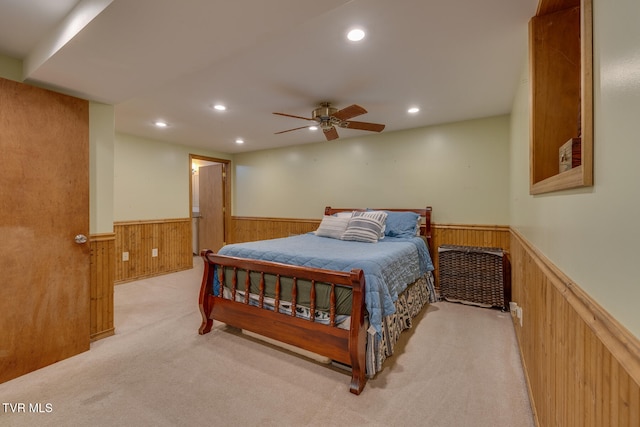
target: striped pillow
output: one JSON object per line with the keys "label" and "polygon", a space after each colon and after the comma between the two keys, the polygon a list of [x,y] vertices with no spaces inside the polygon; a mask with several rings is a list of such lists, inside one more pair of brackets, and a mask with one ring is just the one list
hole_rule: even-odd
{"label": "striped pillow", "polygon": [[327,237],[336,239],[340,239],[345,231],[349,223],[350,219],[349,217],[343,217],[329,216],[325,215],[323,218],[319,227],[315,233],[318,236],[323,237]]}
{"label": "striped pillow", "polygon": [[361,242],[376,243],[383,235],[387,213],[380,211],[368,211],[364,212],[354,211],[353,215],[349,222],[348,226],[342,237],[343,240],[357,241]]}

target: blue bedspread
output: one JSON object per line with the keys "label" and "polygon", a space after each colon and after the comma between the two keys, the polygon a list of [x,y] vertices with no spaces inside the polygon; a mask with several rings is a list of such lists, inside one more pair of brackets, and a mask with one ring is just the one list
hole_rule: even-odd
{"label": "blue bedspread", "polygon": [[226,245],[218,252],[223,255],[277,262],[286,264],[350,272],[354,268],[362,269],[365,276],[365,301],[371,325],[380,333],[383,317],[395,312],[394,303],[407,286],[426,273],[434,269],[427,247],[423,239],[419,237],[407,238],[386,237],[377,243],[365,243],[321,237],[310,233],[292,237]]}

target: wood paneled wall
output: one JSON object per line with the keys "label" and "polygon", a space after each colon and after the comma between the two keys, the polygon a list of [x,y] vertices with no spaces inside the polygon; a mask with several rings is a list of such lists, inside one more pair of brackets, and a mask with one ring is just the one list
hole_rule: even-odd
{"label": "wood paneled wall", "polygon": [[254,217],[234,217],[231,218],[231,222],[227,239],[227,243],[236,243],[284,237],[299,234],[303,234],[317,229],[320,224],[321,220],[276,218]]}
{"label": "wood paneled wall", "polygon": [[91,255],[90,278],[90,339],[93,341],[113,335],[115,331],[114,326],[114,288],[115,266],[115,233],[104,234],[99,234],[91,235],[90,240]]}
{"label": "wood paneled wall", "polygon": [[[505,226],[432,224],[433,244],[434,250],[432,256],[435,268],[435,276],[438,277],[438,258],[437,249],[439,245],[446,244],[489,247],[497,247],[509,251],[510,240],[509,227]],[[310,232],[316,230],[320,224],[320,220],[249,217],[232,217],[228,243],[235,243],[283,237]]]}
{"label": "wood paneled wall", "polygon": [[547,259],[534,248],[516,230],[511,231],[512,275],[512,299],[523,308],[523,324],[516,322],[515,327],[532,403],[539,426],[640,426],[640,341],[624,328],[601,307]]}
{"label": "wood paneled wall", "polygon": [[[187,269],[193,268],[192,239],[192,224],[190,218],[143,221],[121,222],[114,223],[115,241],[115,284]],[[128,252],[129,260],[123,262],[123,252]],[[151,252],[154,248],[158,249],[158,256],[153,257]]]}
{"label": "wood paneled wall", "polygon": [[[121,283],[182,270],[194,267],[191,240],[191,219],[185,219],[176,219],[114,223],[114,233],[95,234],[90,237],[91,256],[90,279],[90,339],[94,341],[115,334],[114,319],[114,283]],[[129,252],[129,261],[122,261],[122,252]],[[152,257],[152,248],[158,248],[158,257]]]}

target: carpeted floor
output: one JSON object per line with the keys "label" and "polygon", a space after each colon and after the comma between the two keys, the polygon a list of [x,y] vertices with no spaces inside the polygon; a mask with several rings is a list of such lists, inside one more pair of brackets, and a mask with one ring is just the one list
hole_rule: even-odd
{"label": "carpeted floor", "polygon": [[218,323],[209,335],[201,336],[196,333],[201,321],[197,301],[202,271],[202,260],[194,258],[195,269],[115,286],[116,335],[93,343],[90,351],[0,385],[0,426],[190,426],[194,425],[241,426],[390,426],[534,426],[510,314],[498,311],[444,302],[433,304],[417,318],[413,328],[405,333],[395,354],[385,362],[384,371],[368,382],[360,397],[348,392],[350,376],[343,371],[315,362],[248,337]]}

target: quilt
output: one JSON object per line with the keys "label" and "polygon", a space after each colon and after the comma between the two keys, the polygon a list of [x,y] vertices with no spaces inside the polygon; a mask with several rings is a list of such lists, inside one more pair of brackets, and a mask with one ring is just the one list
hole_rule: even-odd
{"label": "quilt", "polygon": [[383,318],[395,313],[395,302],[406,287],[428,272],[434,269],[425,241],[422,237],[399,238],[387,236],[376,243],[367,243],[341,240],[317,236],[313,233],[290,237],[226,245],[218,253],[222,255],[261,260],[294,265],[348,272],[355,268],[362,269],[365,277],[365,301],[370,323],[377,333],[381,334]]}

